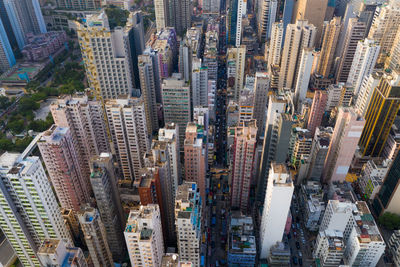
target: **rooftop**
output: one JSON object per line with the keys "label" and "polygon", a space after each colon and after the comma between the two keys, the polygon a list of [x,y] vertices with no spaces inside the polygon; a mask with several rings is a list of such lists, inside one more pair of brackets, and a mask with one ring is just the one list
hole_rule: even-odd
{"label": "rooftop", "polygon": [[45,254],[53,254],[55,253],[57,249],[59,244],[60,244],[60,240],[56,239],[45,239],[41,246],[40,247],[38,251],[38,253]]}

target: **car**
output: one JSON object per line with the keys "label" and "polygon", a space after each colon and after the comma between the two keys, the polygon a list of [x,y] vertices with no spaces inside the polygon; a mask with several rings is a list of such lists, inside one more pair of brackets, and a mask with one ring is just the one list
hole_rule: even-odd
{"label": "car", "polygon": [[288,240],[289,239],[291,239],[291,236],[289,232],[287,235]]}
{"label": "car", "polygon": [[302,228],[301,230],[300,225],[301,224],[297,223],[297,228],[299,228],[302,233]]}
{"label": "car", "polygon": [[303,265],[302,258],[299,258],[299,265],[302,266]]}
{"label": "car", "polygon": [[300,244],[297,240],[296,242],[295,245],[296,243],[296,248],[299,249],[300,249]]}
{"label": "car", "polygon": [[302,252],[300,250],[298,253],[299,258],[302,258]]}
{"label": "car", "polygon": [[292,259],[294,265],[297,265],[298,264],[298,260],[296,256],[295,255]]}
{"label": "car", "polygon": [[214,250],[215,246],[215,241],[212,241],[211,244],[211,248],[213,248]]}

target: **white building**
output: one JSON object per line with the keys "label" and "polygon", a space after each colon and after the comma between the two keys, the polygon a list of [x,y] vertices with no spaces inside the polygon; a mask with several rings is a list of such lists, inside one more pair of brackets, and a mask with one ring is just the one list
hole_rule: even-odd
{"label": "white building", "polygon": [[197,267],[200,266],[200,248],[202,232],[202,224],[201,220],[202,212],[202,207],[200,200],[200,192],[196,184],[192,182],[186,182],[181,185],[178,188],[177,196],[175,202],[175,222],[177,235],[178,251],[181,260],[186,261],[190,261],[192,265]]}
{"label": "white building", "polygon": [[301,106],[301,103],[305,100],[309,84],[314,58],[313,49],[311,48],[306,48],[302,49],[300,62],[297,79],[295,89],[294,103],[295,103],[297,110],[299,110]]}
{"label": "white building", "polygon": [[69,263],[69,267],[88,267],[85,257],[81,248],[77,247],[72,247],[63,240],[57,239],[45,239],[42,244],[38,251],[38,257],[43,267],[44,266],[54,266],[59,267],[64,266],[64,263]]}
{"label": "white building", "polygon": [[280,62],[283,38],[284,26],[282,22],[274,22],[272,25],[271,39],[270,40],[268,54],[268,58],[266,53],[268,67],[269,71],[271,65],[275,65],[279,66]]}
{"label": "white building", "polygon": [[17,255],[22,264],[26,266],[40,266],[36,256],[37,250],[46,238],[66,239],[68,243],[72,244],[72,240],[71,235],[61,215],[59,206],[55,195],[52,190],[51,185],[40,160],[38,157],[26,157],[26,154],[11,153],[5,152],[0,158],[0,222],[0,226]]}
{"label": "white building", "polygon": [[322,267],[338,266],[342,263],[345,248],[345,244],[343,238],[343,232],[336,230],[326,230],[324,231],[320,231],[316,240],[313,255],[314,258],[320,259],[320,263]]}
{"label": "white building", "polygon": [[373,200],[380,189],[384,179],[389,169],[391,161],[390,159],[384,160],[378,160],[370,159],[364,166],[362,170],[360,178],[358,179],[358,183],[363,196],[368,199]]}
{"label": "white building", "polygon": [[390,252],[391,252],[392,258],[395,264],[395,266],[400,266],[400,230],[394,230],[393,234],[392,235],[389,240],[388,244]]}
{"label": "white building", "polygon": [[285,226],[293,194],[294,188],[291,176],[285,164],[280,164],[272,163],[271,165],[264,205],[260,229],[260,241],[261,247],[260,258],[265,260],[269,256],[271,247],[277,243],[282,241]]}
{"label": "white building", "polygon": [[169,160],[170,160],[171,175],[173,180],[173,187],[174,197],[178,187],[179,182],[180,184],[181,178],[180,156],[179,147],[179,132],[178,125],[174,123],[168,123],[163,128],[159,129],[158,136],[158,140],[161,141],[166,142],[168,147]]}
{"label": "white building", "polygon": [[258,3],[257,18],[258,26],[257,24],[258,33],[258,37],[260,41],[265,41],[269,39],[270,39],[271,33],[272,24],[276,21],[276,16],[278,5],[278,1],[276,0],[259,0]]}
{"label": "white building", "polygon": [[129,215],[124,233],[130,259],[132,266],[142,267],[149,266],[160,267],[164,251],[164,245],[159,206],[155,204],[151,204],[146,206],[140,206],[139,209],[135,209],[131,210]]}
{"label": "white building", "polygon": [[90,256],[93,262],[94,266],[113,266],[113,260],[106,234],[106,230],[102,221],[99,213],[97,209],[88,206],[82,208],[82,210],[78,213],[78,217],[81,228],[84,235],[84,239],[89,251]]}
{"label": "white building", "polygon": [[193,58],[192,63],[192,77],[191,81],[192,93],[191,99],[192,98],[193,107],[200,106],[208,106],[208,71],[207,67],[202,67],[202,64],[201,59]]}
{"label": "white building", "polygon": [[134,180],[139,178],[139,170],[144,167],[144,162],[143,157],[150,149],[150,143],[146,125],[146,116],[144,103],[141,98],[131,98],[127,96],[124,98],[115,99],[106,101],[105,106],[105,110],[107,117],[110,132],[115,152],[120,169],[125,180]]}
{"label": "white building", "polygon": [[363,79],[371,74],[374,69],[377,60],[379,55],[380,47],[374,40],[369,39],[365,39],[358,42],[356,51],[354,56],[349,75],[347,81],[346,86],[354,86],[354,95],[358,95],[358,93],[362,84]]}
{"label": "white building", "polygon": [[325,110],[326,111],[330,112],[333,108],[338,107],[341,100],[342,93],[344,85],[343,83],[339,83],[337,84],[330,84],[327,90],[328,97]]}
{"label": "white building", "polygon": [[155,12],[156,26],[157,32],[161,31],[162,30],[167,27],[168,21],[167,23],[169,9],[168,4],[169,1],[165,0],[155,0],[154,3]]}
{"label": "white building", "polygon": [[357,113],[364,117],[365,117],[374,89],[377,87],[383,75],[383,72],[374,72],[367,76],[364,77],[360,87],[355,106]]}

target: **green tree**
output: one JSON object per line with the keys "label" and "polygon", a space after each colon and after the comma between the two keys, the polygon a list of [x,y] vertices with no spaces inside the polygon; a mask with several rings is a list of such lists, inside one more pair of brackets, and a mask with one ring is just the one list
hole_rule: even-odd
{"label": "green tree", "polygon": [[19,152],[23,152],[26,148],[31,142],[33,139],[33,137],[29,136],[27,136],[21,139],[17,139],[15,142],[15,150]]}
{"label": "green tree", "polygon": [[4,96],[0,96],[0,109],[3,110],[7,109],[12,103],[8,97]]}
{"label": "green tree", "polygon": [[40,106],[40,104],[36,102],[29,96],[23,96],[19,102],[19,108],[18,108],[21,113],[25,114],[29,112],[32,112],[32,110],[37,110]]}
{"label": "green tree", "polygon": [[1,138],[0,141],[0,150],[6,151],[10,151],[13,150],[14,146],[14,145],[11,140],[10,140],[6,138]]}
{"label": "green tree", "polygon": [[378,223],[390,230],[399,229],[400,227],[400,216],[396,214],[388,212],[383,213],[378,219]]}
{"label": "green tree", "polygon": [[22,132],[23,131],[25,127],[24,120],[22,119],[18,120],[15,120],[8,123],[7,128],[11,130],[14,134],[18,134]]}

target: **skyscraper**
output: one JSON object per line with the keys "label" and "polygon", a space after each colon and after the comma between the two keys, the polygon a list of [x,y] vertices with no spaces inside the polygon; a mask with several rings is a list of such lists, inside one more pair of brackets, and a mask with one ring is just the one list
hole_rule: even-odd
{"label": "skyscraper", "polygon": [[282,55],[281,66],[279,80],[279,88],[291,88],[295,85],[295,81],[298,65],[300,62],[301,53],[303,48],[312,48],[314,45],[316,34],[316,29],[314,25],[308,23],[308,21],[299,20],[294,24],[289,24],[287,28],[286,33],[285,42]]}
{"label": "skyscraper", "polygon": [[157,33],[163,29],[168,26],[169,10],[168,4],[168,0],[154,0],[155,16]]}
{"label": "skyscraper", "polygon": [[258,37],[259,41],[265,41],[269,39],[270,39],[271,33],[271,29],[273,24],[276,20],[276,17],[278,5],[278,1],[276,0],[258,0],[257,20],[258,24],[257,26],[258,32]]}
{"label": "skyscraper", "polygon": [[178,35],[182,36],[187,32],[185,31],[191,27],[191,19],[192,11],[191,4],[189,0],[165,0],[163,1],[168,1],[167,7],[169,12],[168,19],[168,26],[174,27]]}
{"label": "skyscraper", "polygon": [[178,245],[178,253],[180,256],[181,260],[191,262],[193,266],[200,266],[200,260],[202,228],[202,202],[205,200],[200,198],[200,194],[198,189],[196,183],[186,182],[178,187],[177,196],[175,202],[175,221]]}
{"label": "skyscraper", "polygon": [[307,128],[311,133],[313,137],[317,127],[321,125],[322,120],[325,110],[328,98],[326,91],[322,90],[316,90],[314,94],[313,100],[311,108],[309,115],[307,126]]}
{"label": "skyscraper", "polygon": [[19,49],[23,50],[22,49],[26,44],[27,40],[26,34],[31,33],[38,34],[47,32],[46,27],[38,0],[4,0],[4,6],[7,12],[9,20],[17,42]]}
{"label": "skyscraper", "polygon": [[94,266],[113,266],[113,261],[112,256],[107,238],[106,231],[97,209],[91,207],[85,206],[78,214],[79,221],[84,235],[84,239],[88,248],[90,256],[93,262]]}
{"label": "skyscraper", "polygon": [[146,124],[146,119],[144,101],[140,98],[134,98],[127,97],[116,99],[105,101],[105,112],[107,116],[112,142],[121,173],[126,180],[136,180],[139,176],[139,170],[144,167],[144,155],[150,151],[150,142]]}
{"label": "skyscraper", "polygon": [[201,59],[193,58],[192,65],[191,85],[192,89],[192,101],[193,107],[200,106],[208,106],[208,69],[207,67],[203,67],[202,64]]}
{"label": "skyscraper", "polygon": [[316,27],[317,31],[315,42],[318,44],[320,41],[321,35],[322,33],[326,10],[328,5],[328,0],[300,0],[295,2],[293,12],[292,23],[294,23],[298,20],[308,20],[308,22]]}
{"label": "skyscraper", "polygon": [[52,190],[51,185],[38,157],[28,157],[24,154],[10,153],[6,152],[1,155],[0,160],[1,165],[0,172],[0,198],[1,202],[0,209],[1,218],[0,223],[1,228],[17,255],[19,259],[24,266],[40,266],[36,254],[39,247],[46,238],[66,239],[68,242],[72,242],[70,233],[61,215],[57,200]]}
{"label": "skyscraper", "polygon": [[89,178],[89,166],[82,166],[79,161],[77,145],[71,135],[69,128],[61,127],[53,125],[50,129],[44,132],[38,142],[38,146],[55,191],[60,202],[62,208],[72,209],[79,212],[81,205],[90,202],[91,188]]}
{"label": "skyscraper", "polygon": [[355,53],[347,81],[346,86],[354,86],[354,95],[358,95],[363,79],[371,74],[375,67],[376,62],[379,56],[380,46],[376,44],[374,40],[366,39],[358,41],[357,48]]}
{"label": "skyscraper", "polygon": [[102,110],[102,106],[100,102],[95,100],[90,100],[87,95],[77,96],[70,96],[66,95],[58,97],[57,101],[50,105],[50,109],[55,125],[62,127],[69,127],[72,137],[78,145],[76,148],[78,153],[80,163],[89,166],[89,161],[91,157],[98,155],[103,152],[109,152],[110,150],[105,121],[104,114]]}
{"label": "skyscraper", "polygon": [[16,62],[8,36],[3,24],[0,16],[0,73],[2,73],[6,71],[13,66]]}
{"label": "skyscraper", "polygon": [[[139,36],[134,28],[137,27],[137,13],[130,13],[129,17],[126,23],[125,27],[117,27],[113,29],[110,28],[108,18],[105,12],[87,16],[85,25],[77,22],[77,31],[79,38],[79,42],[85,66],[87,79],[90,87],[95,93],[98,99],[104,100],[117,98],[122,95],[128,95],[135,88],[139,88],[139,76],[137,66],[137,56],[141,54],[144,44],[144,39]],[[140,39],[143,42],[140,47],[136,46]],[[97,63],[102,61],[102,65]]]}
{"label": "skyscraper", "polygon": [[363,118],[356,114],[353,108],[346,108],[340,107],[335,126],[324,167],[323,176],[323,180],[326,184],[331,181],[335,181],[344,182],[357,147],[358,142],[360,139],[361,133],[364,127],[365,121]]}
{"label": "skyscraper", "polygon": [[157,51],[152,50],[151,48],[147,48],[142,55],[138,56],[138,64],[140,79],[142,97],[144,101],[146,117],[147,131],[150,135],[158,130],[159,126],[157,108],[157,94],[161,99],[161,84],[159,70],[158,58]]}
{"label": "skyscraper", "polygon": [[235,134],[233,148],[232,180],[231,191],[231,206],[239,208],[244,213],[248,212],[249,206],[250,185],[254,177],[254,169],[257,135],[257,128],[255,120],[243,122],[241,125],[235,128]]}
{"label": "skyscraper", "polygon": [[270,69],[272,64],[274,66],[279,66],[280,64],[282,45],[283,47],[283,42],[284,24],[281,22],[276,22],[272,24],[271,37],[268,51],[268,55],[267,59],[268,69]]}
{"label": "skyscraper", "polygon": [[280,164],[272,163],[269,176],[267,189],[265,197],[263,212],[261,220],[260,237],[260,245],[261,249],[260,254],[260,259],[266,259],[270,253],[270,248],[278,242],[281,242],[291,202],[294,189],[292,178],[285,164]]}
{"label": "skyscraper", "polygon": [[270,78],[268,74],[260,72],[256,72],[255,77],[254,91],[253,104],[253,111],[252,118],[256,120],[256,125],[258,130],[257,135],[258,139],[262,135],[264,131],[263,132],[265,121],[265,111],[267,106],[268,100],[268,95],[270,87]]}
{"label": "skyscraper", "polygon": [[368,38],[376,41],[381,48],[380,55],[378,59],[378,63],[383,63],[386,58],[391,51],[397,33],[400,27],[400,3],[395,0],[390,0],[388,4],[381,7],[378,16],[374,18],[373,22],[368,35]]}
{"label": "skyscraper", "polygon": [[180,74],[173,74],[172,78],[164,79],[162,86],[162,97],[164,112],[164,123],[177,123],[179,127],[179,138],[180,150],[183,150],[183,146],[184,142],[186,127],[187,123],[191,121],[190,87],[188,83],[185,83]]}
{"label": "skyscraper", "polygon": [[232,90],[232,93],[235,100],[238,101],[239,99],[240,92],[243,88],[244,80],[245,61],[246,55],[246,47],[245,45],[241,45],[240,47],[233,48],[229,48],[227,52],[228,77],[229,79],[230,73],[233,75],[234,83]]}
{"label": "skyscraper", "polygon": [[389,57],[386,60],[385,64],[385,68],[389,68],[398,71],[400,71],[400,26],[395,37],[393,44]]}
{"label": "skyscraper", "polygon": [[332,69],[334,61],[335,52],[340,32],[341,28],[341,17],[334,17],[327,25],[324,33],[324,37],[322,41],[321,54],[317,69],[317,73],[325,77],[329,77],[332,73]]}
{"label": "skyscraper", "polygon": [[303,50],[302,48],[300,62],[298,66],[298,75],[296,80],[294,102],[297,109],[298,110],[300,110],[301,104],[304,100],[305,100],[308,89],[314,57],[313,50],[312,48],[304,48]]}
{"label": "skyscraper", "polygon": [[161,262],[164,252],[164,246],[160,216],[160,210],[158,205],[151,204],[146,206],[141,206],[137,209],[133,209],[131,210],[127,220],[127,224],[124,232],[126,244],[128,249],[129,256],[132,266],[161,266]]}
{"label": "skyscraper", "polygon": [[203,142],[204,136],[207,133],[203,127],[192,122],[188,122],[186,129],[184,147],[185,176],[185,181],[195,182],[198,186],[201,196],[204,200],[206,197],[206,161],[208,156],[206,148],[207,144],[206,142]]}
{"label": "skyscraper", "polygon": [[324,166],[325,161],[328,151],[331,138],[333,131],[332,127],[325,128],[321,127],[317,127],[315,133],[310,154],[309,163],[310,161],[307,177],[309,179],[320,181]]}
{"label": "skyscraper", "polygon": [[358,42],[364,38],[365,34],[366,26],[364,22],[359,22],[357,18],[351,18],[349,21],[348,26],[346,30],[343,48],[343,53],[341,54],[339,66],[336,75],[336,81],[345,83],[347,81],[350,71],[353,60],[357,47]]}
{"label": "skyscraper", "polygon": [[125,251],[125,246],[123,234],[123,231],[125,223],[125,219],[123,214],[121,202],[117,188],[117,179],[113,164],[112,155],[108,153],[103,153],[98,156],[92,158],[90,164],[91,173],[90,176],[90,180],[99,213],[105,228],[107,238],[111,252],[115,261],[120,261],[123,259]]}
{"label": "skyscraper", "polygon": [[381,155],[392,125],[400,107],[400,84],[399,86],[400,77],[395,72],[391,75],[384,75],[381,79],[378,86],[374,88],[365,117],[365,126],[361,136],[359,145],[363,156],[369,156],[376,157]]}

